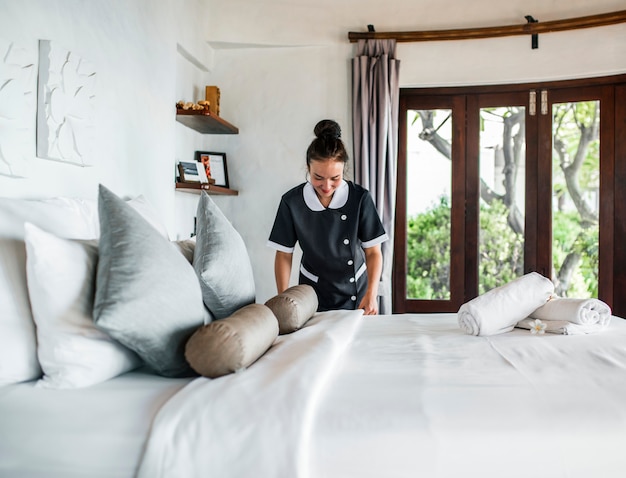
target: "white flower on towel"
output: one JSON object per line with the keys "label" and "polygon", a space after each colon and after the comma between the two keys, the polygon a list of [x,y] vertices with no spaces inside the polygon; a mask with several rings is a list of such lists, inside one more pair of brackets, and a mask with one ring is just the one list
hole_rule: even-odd
{"label": "white flower on towel", "polygon": [[538,334],[540,335],[545,333],[545,330],[547,325],[539,319],[535,319],[534,321],[530,322],[530,330],[531,334]]}

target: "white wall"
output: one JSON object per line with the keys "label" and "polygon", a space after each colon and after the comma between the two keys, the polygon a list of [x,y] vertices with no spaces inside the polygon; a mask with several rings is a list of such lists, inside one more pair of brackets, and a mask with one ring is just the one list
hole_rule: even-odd
{"label": "white wall", "polygon": [[[97,131],[93,168],[81,168],[35,158],[34,115],[30,139],[22,144],[31,173],[24,179],[0,177],[0,195],[25,197],[64,195],[95,197],[97,183],[102,182],[120,195],[144,194],[161,211],[173,238],[189,235],[198,196],[173,190],[173,171],[176,160],[193,158],[193,151],[200,149],[227,152],[230,185],[241,193],[235,197],[213,197],[247,242],[255,274],[259,303],[274,295],[273,252],[265,246],[281,194],[305,179],[305,149],[313,138],[312,127],[321,118],[333,118],[340,122],[350,151],[350,62],[355,46],[348,41],[348,31],[365,31],[367,24],[374,24],[378,31],[447,29],[522,24],[526,13],[545,21],[623,10],[623,0],[472,0],[389,0],[385,2],[357,0],[0,0],[0,37],[35,47],[39,38],[57,41],[95,63],[98,74]],[[516,37],[458,42],[403,43],[398,45],[402,86],[427,86],[504,83],[607,75],[626,72],[626,24],[594,29],[539,35],[539,50],[531,50],[529,37]],[[198,100],[209,83],[221,88],[221,116],[240,128],[240,135],[201,135],[175,122],[173,103],[180,99]]]}
{"label": "white wall", "polygon": [[[234,181],[241,195],[227,204],[228,214],[246,241],[253,259],[259,300],[264,300],[275,293],[273,274],[273,252],[265,246],[281,194],[304,179],[306,147],[313,138],[312,128],[320,118],[334,118],[342,124],[347,145],[351,151],[350,61],[356,47],[348,41],[348,31],[366,31],[367,24],[374,24],[377,31],[407,31],[525,24],[524,15],[531,14],[541,22],[624,10],[624,0],[509,0],[441,0],[437,2],[418,0],[363,1],[359,0],[311,0],[283,1],[209,0],[214,21],[210,37],[215,53],[214,79],[222,88],[222,115],[241,127],[238,142],[231,147]],[[398,43],[397,55],[401,62],[401,87],[505,83],[607,75],[626,72],[626,24],[539,36],[539,49],[532,50],[528,36],[458,42]]]}
{"label": "white wall", "polygon": [[[35,144],[36,124],[34,110],[26,132],[17,139],[3,137],[4,145],[21,157],[17,160],[23,179],[0,176],[0,195],[18,197],[70,196],[96,198],[98,182],[122,196],[144,195],[162,214],[172,237],[189,235],[193,225],[191,212],[181,220],[177,210],[193,208],[198,197],[174,193],[174,164],[178,158],[193,157],[193,151],[204,147],[205,138],[175,122],[175,104],[178,99],[191,96],[199,85],[204,85],[212,63],[211,50],[205,42],[211,16],[206,2],[197,0],[28,0],[0,0],[0,38],[24,49],[36,65],[38,40],[47,39],[93,63],[96,73],[94,126],[95,130],[90,161],[94,166],[83,167],[37,158]],[[206,70],[201,70],[179,55],[177,45],[183,46]],[[0,128],[10,128],[10,122],[0,117]],[[35,92],[37,78],[32,79]]]}

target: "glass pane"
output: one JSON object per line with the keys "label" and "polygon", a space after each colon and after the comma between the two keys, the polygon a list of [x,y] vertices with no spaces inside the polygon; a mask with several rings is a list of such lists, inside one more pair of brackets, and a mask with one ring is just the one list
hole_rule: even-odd
{"label": "glass pane", "polygon": [[434,110],[407,110],[407,117],[407,232],[407,299],[450,300],[451,188],[451,160],[452,112],[448,109],[436,109]]}
{"label": "glass pane", "polygon": [[480,109],[480,139],[479,162],[480,167],[479,254],[478,258],[479,278],[479,294],[506,283],[523,274],[524,258],[525,190],[526,145],[525,140],[525,107],[492,107]]}
{"label": "glass pane", "polygon": [[553,152],[552,167],[553,175],[552,194],[553,242],[552,246],[553,278],[558,296],[583,298],[597,297],[598,288],[599,202],[599,157],[600,101],[586,101],[583,102],[553,104]]}

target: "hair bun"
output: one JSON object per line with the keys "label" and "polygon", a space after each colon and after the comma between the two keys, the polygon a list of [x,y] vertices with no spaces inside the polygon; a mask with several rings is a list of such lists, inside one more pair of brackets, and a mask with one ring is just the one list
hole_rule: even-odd
{"label": "hair bun", "polygon": [[326,138],[339,139],[341,136],[341,129],[338,123],[333,120],[325,119],[317,123],[314,129],[314,133],[316,137],[321,138]]}

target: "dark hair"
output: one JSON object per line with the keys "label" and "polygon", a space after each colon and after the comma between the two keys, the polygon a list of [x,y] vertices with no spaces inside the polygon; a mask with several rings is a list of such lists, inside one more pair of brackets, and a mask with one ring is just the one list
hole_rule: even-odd
{"label": "dark hair", "polygon": [[307,167],[314,160],[326,161],[327,160],[341,161],[346,164],[349,158],[344,145],[341,139],[341,129],[338,123],[333,120],[325,119],[318,122],[313,130],[316,137],[311,143],[307,150],[306,157]]}

